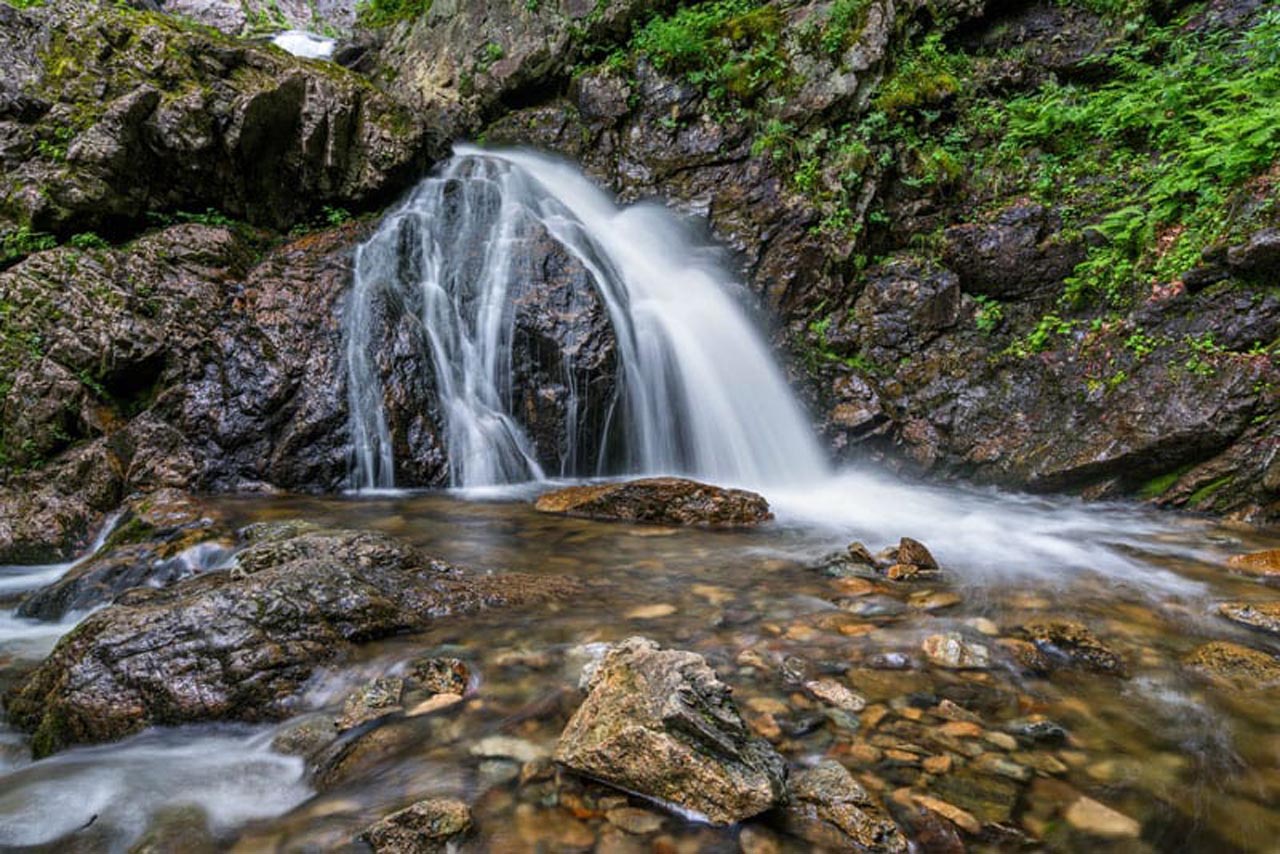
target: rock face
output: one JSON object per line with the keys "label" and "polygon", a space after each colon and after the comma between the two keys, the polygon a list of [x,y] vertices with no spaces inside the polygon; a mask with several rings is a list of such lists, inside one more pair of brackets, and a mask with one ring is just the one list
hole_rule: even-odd
{"label": "rock face", "polygon": [[136,590],[86,620],[60,642],[46,661],[12,689],[5,701],[10,722],[34,734],[33,749],[39,757],[73,744],[111,740],[152,725],[221,720],[269,720],[287,715],[292,698],[319,665],[349,651],[353,644],[424,627],[445,616],[541,600],[571,592],[575,585],[558,579],[511,575],[472,576],[383,535],[345,531],[314,531],[298,534],[287,529],[265,532],[242,553],[238,571],[211,572],[162,590]]}
{"label": "rock face", "polygon": [[664,650],[645,638],[631,638],[613,647],[592,673],[584,702],[566,726],[556,750],[555,760],[576,771],[627,790],[703,814],[714,824],[728,824],[753,816],[774,806],[783,796],[785,773],[783,761],[764,740],[751,735],[730,698],[728,687],[720,682],[701,656],[684,651]]}
{"label": "rock face", "polygon": [[385,199],[422,167],[430,142],[424,122],[361,78],[335,66],[324,67],[188,25],[170,16],[72,0],[58,0],[6,15],[25,19],[4,29],[19,41],[9,45],[23,92],[41,106],[34,120],[5,120],[0,162],[4,164],[0,213],[38,230],[64,235],[80,232],[118,233],[145,224],[147,212],[214,209],[254,223],[287,228],[326,204],[365,206]]}
{"label": "rock face", "polygon": [[1085,257],[1084,244],[1078,240],[1073,242],[1062,238],[1056,215],[1037,204],[1017,204],[1001,212],[989,223],[968,223],[947,228],[944,235],[943,261],[949,268],[957,273],[966,292],[1002,299],[1026,296],[1047,288],[1056,289]]}
{"label": "rock face", "polygon": [[764,498],[749,491],[717,487],[682,478],[663,477],[604,484],[569,487],[545,494],[537,499],[535,506],[540,512],[557,513],[594,519],[661,524],[726,528],[754,526],[774,518]]}
{"label": "rock face", "polygon": [[[340,300],[350,277],[349,249],[364,232],[353,224],[291,241],[263,253],[265,235],[234,226],[174,225],[141,238],[124,250],[81,250],[68,247],[40,253],[0,273],[0,302],[10,306],[0,340],[0,453],[9,466],[0,470],[0,563],[66,560],[84,545],[104,515],[131,492],[170,488],[209,490],[258,488],[265,484],[312,491],[339,487],[346,476],[349,443],[345,387],[341,382]],[[37,376],[65,378],[53,385],[26,381]]]}

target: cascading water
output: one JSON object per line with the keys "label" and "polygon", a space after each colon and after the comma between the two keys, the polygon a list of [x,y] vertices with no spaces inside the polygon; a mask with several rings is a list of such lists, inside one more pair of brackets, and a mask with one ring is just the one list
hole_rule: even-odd
{"label": "cascading water", "polygon": [[[410,363],[431,374],[451,485],[470,487],[565,476],[677,473],[748,486],[811,482],[823,476],[826,466],[811,429],[766,344],[732,295],[735,285],[709,252],[696,246],[674,214],[651,203],[621,208],[573,167],[535,153],[461,148],[439,173],[425,180],[356,253],[354,290],[346,315],[348,381],[355,453],[354,486],[364,489],[394,487],[400,458],[385,407],[386,377]],[[542,236],[585,271],[595,297],[604,304],[615,345],[614,387],[608,401],[595,400],[563,369],[564,425],[559,441],[559,471],[548,471],[536,448],[513,378],[514,294],[524,283],[528,259],[520,255]],[[388,336],[384,330],[390,316],[413,318]]]}

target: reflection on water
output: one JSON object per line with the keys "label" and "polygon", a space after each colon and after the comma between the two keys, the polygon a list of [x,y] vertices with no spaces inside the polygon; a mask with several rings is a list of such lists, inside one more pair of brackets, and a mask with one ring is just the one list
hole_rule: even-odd
{"label": "reflection on water", "polygon": [[[1273,693],[1220,690],[1188,677],[1178,659],[1204,640],[1224,638],[1278,653],[1271,636],[1241,630],[1215,615],[1220,600],[1272,600],[1271,588],[1221,567],[1228,554],[1280,545],[1274,535],[1136,509],[903,486],[882,478],[850,473],[828,491],[771,495],[779,521],[759,531],[729,533],[596,523],[538,514],[528,505],[529,488],[455,494],[399,494],[323,499],[284,496],[216,499],[232,523],[302,517],[324,524],[382,530],[473,569],[573,575],[584,580],[587,591],[572,602],[440,622],[429,631],[362,647],[360,657],[317,675],[298,711],[321,711],[326,726],[348,690],[426,653],[467,660],[477,680],[465,702],[423,718],[393,717],[348,735],[308,796],[300,762],[268,752],[269,735],[190,730],[155,733],[120,745],[74,751],[0,776],[0,844],[28,844],[72,831],[89,811],[119,839],[139,831],[148,809],[123,806],[197,801],[240,850],[324,850],[343,845],[381,814],[430,795],[460,796],[474,807],[478,829],[465,848],[478,851],[588,850],[609,834],[605,802],[579,781],[524,779],[520,764],[476,746],[499,735],[535,752],[549,752],[577,702],[577,674],[600,644],[636,634],[703,654],[730,685],[747,716],[794,764],[829,755],[845,763],[885,801],[914,786],[1010,830],[987,841],[990,850],[1024,850],[1026,842],[1053,850],[1269,851],[1280,831],[1280,708]],[[1131,679],[1065,670],[1043,679],[1019,673],[1000,645],[1019,625],[1044,616],[1079,620],[1125,660]],[[906,535],[925,541],[945,566],[941,580],[899,584],[816,569],[817,558],[858,536],[874,551]],[[952,630],[997,652],[989,672],[934,668],[920,652],[923,637]],[[1068,807],[1084,794],[1141,823],[1141,838],[1106,841],[1063,820]],[[846,680],[871,706],[858,717],[834,714],[790,684],[792,671]],[[737,851],[737,829],[712,829],[668,816],[661,831],[673,850]],[[979,716],[983,736],[958,739],[942,733],[941,700],[949,700]],[[1038,715],[1065,728],[1065,740],[1036,742],[1007,735]],[[778,837],[785,850],[808,850],[801,842]],[[0,644],[0,661],[12,655],[12,635]]]}

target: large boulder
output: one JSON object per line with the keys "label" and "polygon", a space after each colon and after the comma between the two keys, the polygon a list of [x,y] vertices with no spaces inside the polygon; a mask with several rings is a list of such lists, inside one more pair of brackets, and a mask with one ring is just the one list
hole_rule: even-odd
{"label": "large boulder", "polygon": [[534,504],[538,511],[602,520],[726,528],[755,526],[774,518],[763,496],[744,490],[723,488],[683,478],[657,477],[620,482],[568,487],[543,494]]}
{"label": "large boulder", "polygon": [[720,681],[701,656],[687,651],[663,650],[646,638],[631,638],[613,647],[592,672],[584,701],[565,728],[554,755],[557,761],[573,770],[629,791],[705,815],[714,824],[731,824],[770,809],[784,797],[785,762],[766,741],[751,734],[730,698],[730,689]]}
{"label": "large boulder", "polygon": [[240,555],[237,569],[206,573],[162,590],[142,588],[120,597],[111,607],[93,614],[62,640],[44,663],[12,688],[5,700],[8,717],[15,727],[34,733],[33,752],[41,757],[73,744],[116,739],[152,725],[224,720],[270,720],[287,716],[299,691],[319,666],[349,652],[355,644],[426,627],[442,617],[565,595],[576,589],[573,583],[553,577],[468,574],[382,534],[275,527],[251,532],[252,544]]}

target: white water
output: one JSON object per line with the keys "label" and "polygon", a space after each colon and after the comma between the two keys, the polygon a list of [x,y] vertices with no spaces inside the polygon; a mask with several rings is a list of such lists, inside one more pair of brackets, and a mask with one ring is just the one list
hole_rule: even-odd
{"label": "white water", "polygon": [[278,34],[271,39],[271,43],[295,56],[314,59],[328,59],[332,56],[335,46],[335,39],[321,36],[301,30],[288,30]]}
{"label": "white water", "polygon": [[[394,487],[392,442],[382,404],[383,390],[371,342],[380,299],[397,295],[403,305],[420,305],[424,366],[434,377],[443,418],[452,486],[471,487],[544,479],[547,475],[512,404],[511,346],[514,309],[508,298],[520,239],[542,227],[590,272],[594,287],[606,306],[617,343],[620,391],[611,416],[620,420],[625,449],[588,460],[578,450],[578,429],[563,438],[572,468],[559,476],[679,473],[727,484],[754,486],[810,483],[824,476],[826,467],[812,431],[763,338],[732,294],[740,290],[711,251],[697,246],[673,214],[659,205],[618,206],[573,166],[525,151],[488,152],[461,146],[440,173],[424,181],[357,252],[354,290],[347,314],[349,382],[357,488]],[[586,411],[571,387],[569,412]],[[604,462],[620,456],[629,461],[620,467]]]}
{"label": "white water", "polygon": [[304,779],[304,760],[271,752],[271,731],[207,727],[151,731],[117,744],[70,750],[7,774],[0,786],[0,847],[37,845],[60,839],[93,821],[84,834],[92,836],[95,850],[124,851],[145,829],[159,808],[199,804],[214,832],[230,829],[251,820],[281,815],[312,794]]}

